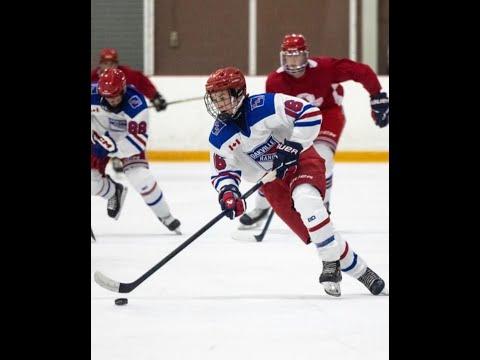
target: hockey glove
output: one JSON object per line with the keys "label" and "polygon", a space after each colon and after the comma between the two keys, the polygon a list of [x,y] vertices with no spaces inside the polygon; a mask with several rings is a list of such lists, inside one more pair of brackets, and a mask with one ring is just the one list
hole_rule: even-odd
{"label": "hockey glove", "polygon": [[227,209],[226,215],[231,219],[233,219],[243,214],[246,208],[246,204],[245,200],[241,199],[241,194],[237,186],[233,185],[225,185],[219,193],[219,202],[223,211]]}
{"label": "hockey glove", "polygon": [[153,104],[157,112],[159,112],[166,109],[167,108],[167,104],[165,99],[158,93],[156,95],[152,101]]}
{"label": "hockey glove", "polygon": [[381,128],[385,127],[389,122],[389,99],[386,93],[382,92],[376,95],[371,96],[371,100],[370,105],[371,103],[372,116],[375,122],[375,124]]}
{"label": "hockey glove", "polygon": [[273,162],[273,169],[277,169],[276,172],[276,177],[279,179],[283,179],[288,171],[295,173],[297,169],[297,165],[300,154],[304,147],[299,143],[285,140],[283,144],[281,142],[277,147],[277,151],[274,157]]}
{"label": "hockey glove", "polygon": [[100,158],[106,158],[108,155],[117,151],[117,147],[115,141],[110,137],[107,131],[105,135],[101,136],[95,133],[93,137],[94,143],[91,148],[91,151],[94,156]]}

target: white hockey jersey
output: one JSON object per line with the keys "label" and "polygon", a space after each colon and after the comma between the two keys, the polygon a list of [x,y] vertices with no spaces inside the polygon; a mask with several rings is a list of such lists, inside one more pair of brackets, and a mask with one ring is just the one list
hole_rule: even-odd
{"label": "white hockey jersey", "polygon": [[92,144],[95,137],[106,135],[113,139],[116,145],[116,150],[108,155],[112,157],[126,158],[144,152],[147,145],[149,120],[148,107],[145,97],[137,90],[133,86],[128,86],[121,105],[118,112],[111,112],[106,110],[101,97],[98,92],[98,87],[96,83],[91,84],[91,124]]}
{"label": "white hockey jersey", "polygon": [[211,178],[212,184],[218,192],[226,184],[234,184],[239,186],[241,177],[250,182],[256,182],[268,171],[272,169],[273,158],[276,152],[277,145],[287,140],[300,143],[305,151],[312,145],[319,132],[322,120],[319,108],[312,105],[302,99],[279,93],[266,93],[248,97],[242,106],[245,114],[245,129],[241,129],[238,125],[233,122],[226,123],[217,119],[214,124],[209,139],[211,149],[210,156],[212,174]]}

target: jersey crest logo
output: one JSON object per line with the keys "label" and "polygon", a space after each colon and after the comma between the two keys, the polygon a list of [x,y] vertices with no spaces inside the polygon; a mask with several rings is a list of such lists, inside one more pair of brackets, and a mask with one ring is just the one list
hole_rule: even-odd
{"label": "jersey crest logo", "polygon": [[226,125],[227,124],[217,119],[214,124],[212,132],[213,135],[217,136]]}
{"label": "jersey crest logo", "polygon": [[261,95],[253,97],[250,100],[250,107],[252,111],[255,109],[263,106],[265,102],[265,97],[264,95]]}
{"label": "jersey crest logo", "polygon": [[128,102],[133,109],[134,109],[140,106],[142,103],[141,99],[136,95],[133,95],[128,101]]}
{"label": "jersey crest logo", "polygon": [[269,164],[264,164],[267,166],[263,166],[262,163],[268,163],[272,161],[276,153],[276,150],[279,143],[272,135],[266,141],[258,146],[248,153],[251,159],[256,162],[266,170],[269,170]]}

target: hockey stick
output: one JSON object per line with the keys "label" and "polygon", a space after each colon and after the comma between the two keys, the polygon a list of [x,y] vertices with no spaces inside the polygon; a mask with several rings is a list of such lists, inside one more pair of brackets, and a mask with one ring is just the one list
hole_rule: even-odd
{"label": "hockey stick", "polygon": [[[175,256],[179,253],[191,243],[225,216],[228,210],[224,210],[174,250],[158,263],[136,280],[130,283],[123,283],[115,281],[98,271],[95,272],[94,279],[97,284],[106,289],[114,292],[125,293],[129,293],[137,287]],[[276,174],[276,170],[273,170],[265,175],[240,198],[245,199],[247,198],[262,186],[262,185],[275,179]]]}
{"label": "hockey stick", "polygon": [[261,242],[263,239],[268,229],[274,214],[274,212],[273,208],[272,208],[269,215],[267,220],[265,224],[261,233],[257,235],[254,236],[254,237],[257,242]]}
{"label": "hockey stick", "polygon": [[[180,103],[188,102],[192,101],[201,100],[205,97],[202,96],[200,97],[196,97],[184,99],[171,101],[166,103],[167,106]],[[151,108],[155,107],[155,105],[150,105],[149,108]]]}
{"label": "hockey stick", "polygon": [[91,227],[91,237],[92,237],[95,242],[96,240],[96,239],[93,232],[93,230]]}
{"label": "hockey stick", "polygon": [[235,240],[243,242],[262,242],[268,229],[274,214],[274,210],[272,209],[271,209],[266,222],[264,224],[262,230],[259,234],[256,234],[252,233],[251,229],[247,229],[237,230],[231,233],[231,237]]}

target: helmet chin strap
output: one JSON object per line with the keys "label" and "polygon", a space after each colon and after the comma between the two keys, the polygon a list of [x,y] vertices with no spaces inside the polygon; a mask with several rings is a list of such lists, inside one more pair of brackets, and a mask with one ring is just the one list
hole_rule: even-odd
{"label": "helmet chin strap", "polygon": [[235,96],[231,96],[231,103],[233,103],[233,101],[238,100],[238,104],[232,109],[232,114],[227,113],[225,112],[221,113],[218,115],[218,119],[225,122],[237,120],[239,117],[241,113],[239,110],[243,104],[244,98],[245,100],[245,95],[240,96],[242,97],[236,98]]}
{"label": "helmet chin strap", "polygon": [[231,102],[233,103],[234,100],[236,100],[238,101],[237,105],[233,108],[233,116],[235,119],[235,114],[236,116],[238,110],[242,105],[245,98],[245,95],[240,96],[242,97],[236,98],[233,96],[231,96]]}

